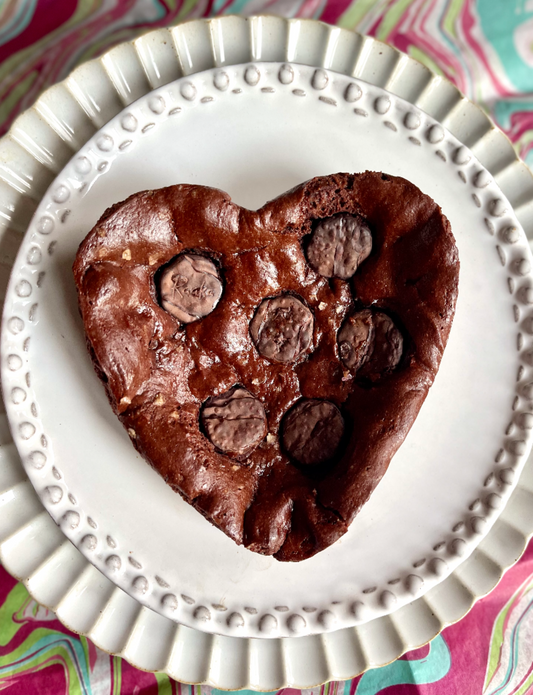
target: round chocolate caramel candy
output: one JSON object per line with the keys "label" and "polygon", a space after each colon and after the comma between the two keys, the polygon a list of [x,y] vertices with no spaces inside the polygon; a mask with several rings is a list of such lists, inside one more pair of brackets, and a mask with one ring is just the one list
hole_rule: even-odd
{"label": "round chocolate caramel candy", "polygon": [[344,213],[337,216],[320,220],[314,230],[307,248],[307,258],[309,263],[317,273],[325,277],[335,277],[346,280],[352,277],[361,263],[369,256],[372,248],[372,237],[370,229],[364,220],[358,216]]}
{"label": "round chocolate caramel candy", "polygon": [[341,441],[344,430],[344,420],[338,408],[332,402],[320,400],[303,398],[292,407],[285,416],[282,425],[281,437],[283,446],[288,455],[299,463],[306,466],[315,466],[331,459],[335,454]]}
{"label": "round chocolate caramel candy", "polygon": [[310,346],[312,341],[314,320],[310,309],[298,299],[291,295],[286,294],[277,297],[263,300],[250,324],[250,334],[257,349],[262,356],[274,362],[287,363],[296,361]]}
{"label": "round chocolate caramel candy", "polygon": [[165,268],[161,274],[159,287],[162,307],[181,322],[186,324],[197,320],[211,313],[216,306],[222,294],[223,288],[218,269],[210,259],[200,255],[191,253],[183,253]]}
{"label": "round chocolate caramel candy", "polygon": [[201,418],[203,429],[214,446],[225,454],[237,456],[247,456],[262,441],[267,431],[267,422],[264,408],[261,402],[243,387],[237,385],[222,394],[208,398],[202,407]]}
{"label": "round chocolate caramel candy", "polygon": [[403,336],[391,318],[383,312],[365,309],[349,316],[344,323],[338,333],[338,342],[340,357],[345,366],[359,377],[366,378],[372,381],[376,381],[393,371],[398,365],[402,357],[403,345]]}

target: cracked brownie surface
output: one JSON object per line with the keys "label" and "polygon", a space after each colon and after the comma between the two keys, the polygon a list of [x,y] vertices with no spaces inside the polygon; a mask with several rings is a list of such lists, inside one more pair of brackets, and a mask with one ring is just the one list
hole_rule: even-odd
{"label": "cracked brownie surface", "polygon": [[459,260],[450,225],[437,204],[407,180],[377,172],[323,176],[304,183],[253,212],[238,206],[223,192],[202,186],[182,185],[138,193],[107,210],[80,246],[73,268],[90,355],[112,405],[138,451],[182,497],[237,543],[282,561],[301,561],[337,541],[370,496],[411,427],[435,377],[452,324],[458,290]]}

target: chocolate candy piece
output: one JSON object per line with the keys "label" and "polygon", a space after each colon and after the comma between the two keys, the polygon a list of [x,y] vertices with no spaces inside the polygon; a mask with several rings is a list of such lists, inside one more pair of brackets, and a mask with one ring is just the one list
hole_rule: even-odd
{"label": "chocolate candy piece", "polygon": [[179,256],[169,265],[162,272],[159,284],[162,307],[182,323],[191,323],[211,313],[217,304],[222,294],[223,286],[216,266],[210,259],[196,254],[184,253]]}
{"label": "chocolate candy piece", "polygon": [[366,309],[353,314],[346,319],[338,334],[339,353],[342,361],[347,368],[361,377],[376,381],[395,369],[399,363],[402,355],[403,345],[403,338],[401,333],[389,316],[383,312]]}
{"label": "chocolate candy piece", "polygon": [[205,432],[214,446],[221,451],[227,454],[237,456],[247,456],[259,444],[266,434],[267,426],[265,411],[262,403],[243,387],[235,386],[229,390],[217,396],[211,397],[204,403],[201,414],[201,421]]}
{"label": "chocolate candy piece", "polygon": [[250,324],[250,334],[257,349],[263,357],[276,362],[285,363],[294,362],[311,345],[313,333],[313,316],[309,308],[294,296],[286,294],[270,299],[263,300]]}
{"label": "chocolate candy piece", "polygon": [[288,454],[299,463],[308,466],[314,466],[325,462],[332,458],[337,450],[343,435],[344,427],[344,420],[338,408],[332,403],[328,401],[303,398],[290,409],[283,420],[281,437],[283,446]]}
{"label": "chocolate candy piece", "polygon": [[316,272],[325,277],[335,277],[345,280],[353,276],[358,267],[370,254],[372,247],[372,237],[370,229],[363,219],[357,216],[344,213],[334,217],[320,220],[313,231],[307,250],[307,259]]}

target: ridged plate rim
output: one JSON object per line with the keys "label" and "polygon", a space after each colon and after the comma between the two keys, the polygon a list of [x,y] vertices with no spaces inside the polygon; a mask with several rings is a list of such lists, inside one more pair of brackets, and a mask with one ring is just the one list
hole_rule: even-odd
{"label": "ridged plate rim", "polygon": [[[531,498],[531,464],[527,464],[516,489],[500,518],[476,551],[447,579],[428,593],[425,597],[394,613],[388,618],[379,618],[371,623],[383,623],[367,629],[350,628],[324,636],[303,639],[290,638],[283,640],[283,645],[276,645],[277,658],[267,659],[265,655],[267,647],[262,647],[264,664],[271,663],[262,676],[260,672],[251,673],[250,665],[253,660],[248,653],[258,646],[248,644],[241,662],[235,664],[235,658],[229,670],[220,664],[232,661],[221,657],[226,653],[243,652],[240,645],[238,651],[233,644],[236,639],[202,635],[209,638],[198,656],[202,664],[200,678],[191,678],[173,662],[172,657],[176,650],[167,651],[165,659],[153,657],[145,643],[135,644],[139,633],[139,625],[144,621],[154,626],[151,610],[139,607],[137,616],[124,642],[123,648],[111,650],[122,655],[135,665],[143,669],[164,671],[178,680],[193,682],[207,682],[218,687],[233,689],[248,687],[256,689],[271,689],[287,686],[304,688],[325,681],[352,677],[368,668],[383,664],[396,658],[409,649],[419,646],[438,634],[443,627],[461,618],[476,600],[489,591],[497,582],[503,573],[523,552],[528,538],[533,530],[533,519],[524,518],[523,501],[517,500],[522,495]],[[238,60],[222,63],[217,58],[217,52],[220,47],[220,36],[250,31],[250,36],[255,35],[257,41],[257,27],[270,29],[271,42],[275,26],[278,36],[286,39],[284,54],[278,53],[278,58],[270,58],[273,62],[294,60],[299,48],[303,51],[306,47],[317,56],[316,38],[322,36],[322,60],[316,60],[306,63],[315,67],[329,67],[327,46],[331,45],[332,36],[359,47],[358,58],[363,54],[367,60],[374,47],[378,47],[389,56],[393,56],[397,64],[402,61],[417,66],[416,62],[393,48],[369,38],[310,20],[287,20],[271,17],[244,19],[233,17],[211,20],[194,20],[174,28],[174,34],[180,34],[173,44],[179,57],[180,40],[190,49],[185,52],[191,57],[196,40],[201,44],[206,38],[206,32],[211,37],[210,54],[213,64],[207,67],[236,64],[243,62],[240,55]],[[36,513],[31,521],[27,521],[18,529],[4,536],[0,546],[0,554],[7,569],[24,581],[37,600],[47,603],[35,588],[32,579],[46,563],[46,558],[35,559],[36,564],[31,573],[20,573],[15,563],[9,560],[17,554],[24,553],[24,542],[17,543],[17,537],[23,538],[25,528],[38,518],[43,525],[43,533],[50,533],[59,544],[51,555],[53,556],[66,547],[61,541],[61,534],[48,516],[45,523],[40,502],[34,499]],[[171,30],[159,30],[112,50],[99,59],[77,69],[73,75],[96,66],[103,67],[107,74],[113,74],[113,58],[119,50],[136,50],[141,53],[144,44],[163,32],[173,35]],[[402,620],[413,606],[422,601],[437,617],[437,625],[430,629],[426,625],[426,633],[418,632],[418,636],[409,635],[408,620]],[[68,590],[59,602],[48,603],[49,607],[58,611],[60,618],[73,629],[90,637],[102,648],[106,648],[105,635],[99,634],[98,627],[102,625],[102,618],[86,628],[80,621],[77,625],[69,621],[67,612],[61,610],[66,598],[72,595],[73,591]],[[463,587],[463,601],[460,608],[443,605],[443,598],[454,582],[456,591],[458,585]],[[348,638],[356,655],[352,667],[348,664],[340,668],[338,653],[341,643],[345,643]],[[48,99],[57,88],[57,84],[41,97],[28,113],[38,114],[41,119],[48,107]],[[191,629],[173,625],[172,631],[166,630],[164,634],[172,635],[174,644],[184,639],[192,643]],[[515,543],[512,549],[512,557],[504,557],[509,551],[509,543],[497,542],[494,538],[513,528],[520,540],[515,537]],[[14,124],[5,139],[20,143],[20,132],[24,130],[24,114]],[[376,629],[389,637],[389,651],[376,649],[375,640],[368,635],[374,635]],[[523,210],[522,224],[528,232],[530,196],[520,202],[515,211]],[[121,97],[118,101],[122,106],[127,104],[127,91],[118,79],[116,84],[111,77],[110,82]],[[482,123],[484,118],[488,125],[481,138],[494,131],[494,127],[478,107],[474,107],[477,119]],[[83,571],[77,575],[104,585],[108,580],[95,580],[92,567],[84,567]],[[433,74],[427,84],[437,83],[449,90],[449,83]],[[18,201],[19,207],[23,199],[36,199],[35,191],[30,196],[10,186],[14,190],[20,194]],[[461,103],[473,106],[467,99],[459,97],[449,111],[456,111]],[[190,62],[188,75],[206,69],[205,65],[199,64],[196,71]],[[54,132],[62,133],[58,119],[52,118]],[[484,570],[485,578],[476,576],[475,563]],[[9,227],[16,232],[24,232],[24,223]],[[109,599],[121,590],[106,587]],[[27,485],[23,477],[14,487],[23,490]],[[143,625],[143,632],[145,641],[152,632]],[[522,164],[521,175],[526,174],[532,179],[526,166]],[[146,83],[151,90],[153,86],[148,70]],[[103,124],[95,115],[94,120],[95,129]],[[382,86],[394,93],[388,80]],[[69,134],[63,132],[62,142],[69,141]],[[500,172],[485,164],[494,176]],[[15,453],[11,451],[14,466],[18,465]],[[514,160],[504,168],[520,162],[514,154]],[[47,162],[43,167],[49,171],[54,166]],[[432,75],[427,69],[420,67],[423,74]],[[522,190],[524,186],[521,179],[516,189]],[[5,199],[3,187],[0,191],[0,200]],[[477,143],[464,142],[471,148]],[[300,668],[302,663],[307,665],[307,671]],[[316,649],[322,658],[316,659]],[[71,77],[58,86],[64,86]],[[250,639],[237,641],[250,643]],[[337,645],[332,653],[333,642]],[[353,633],[350,637],[342,633]],[[26,493],[31,497],[33,490]],[[376,70],[378,77],[384,77]],[[100,605],[97,614],[103,609]],[[11,204],[15,213],[17,208]],[[205,49],[202,55],[205,61]],[[70,588],[75,588],[75,581]],[[314,677],[312,671],[317,671]],[[453,129],[448,126],[455,136]],[[316,669],[317,662],[320,668]]]}

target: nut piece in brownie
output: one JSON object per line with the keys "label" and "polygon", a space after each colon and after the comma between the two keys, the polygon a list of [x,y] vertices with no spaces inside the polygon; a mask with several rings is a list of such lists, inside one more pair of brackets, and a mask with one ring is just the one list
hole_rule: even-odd
{"label": "nut piece in brownie", "polygon": [[237,543],[282,561],[300,561],[327,547],[343,535],[384,474],[392,458],[409,431],[436,375],[452,323],[458,290],[459,260],[450,225],[437,204],[407,180],[375,172],[318,177],[302,184],[254,212],[238,207],[223,191],[184,184],[137,194],[107,210],[80,246],[73,268],[90,355],[114,409],[136,448],[174,490]]}

